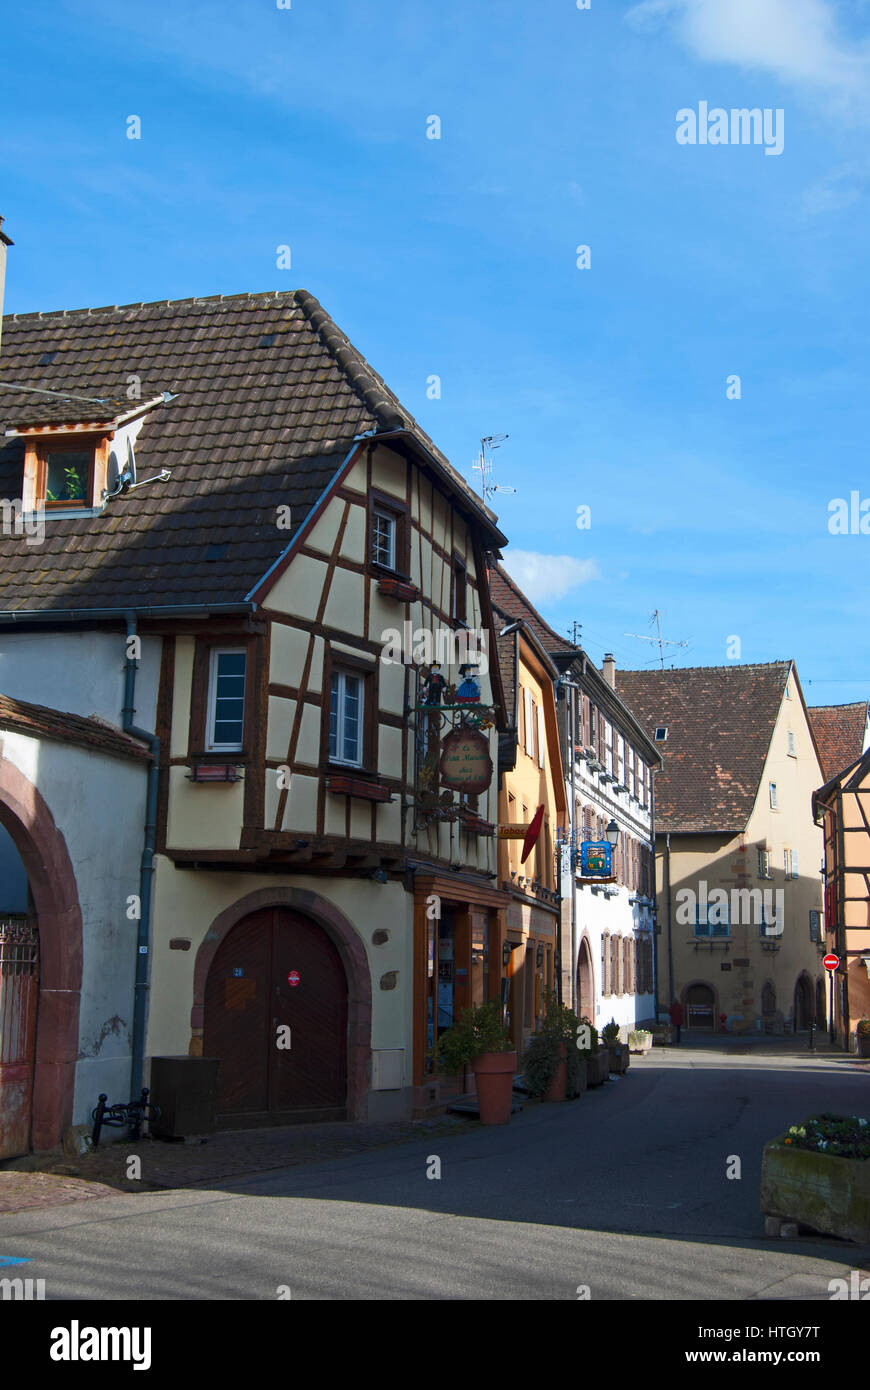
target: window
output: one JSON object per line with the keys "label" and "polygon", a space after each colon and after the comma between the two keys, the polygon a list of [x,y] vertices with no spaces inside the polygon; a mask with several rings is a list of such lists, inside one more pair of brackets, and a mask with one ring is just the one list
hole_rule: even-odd
{"label": "window", "polygon": [[602,935],[601,943],[602,963],[602,994],[606,996],[611,995],[610,947],[609,934],[605,932]]}
{"label": "window", "polygon": [[774,782],[769,782],[769,791],[770,805],[771,809],[778,809],[777,792],[777,784]]}
{"label": "window", "polygon": [[772,877],[771,870],[771,859],[770,852],[766,849],[759,848],[757,852],[758,856],[758,877],[762,879],[769,879]]}
{"label": "window", "polygon": [[776,1011],[776,995],[775,990],[772,984],[768,982],[763,987],[761,995],[761,1003],[762,1013],[771,1014]]}
{"label": "window", "polygon": [[524,746],[526,754],[534,759],[535,731],[534,705],[530,690],[523,688],[523,696],[525,723],[525,741]]}
{"label": "window", "polygon": [[545,765],[545,750],[546,744],[545,739],[543,707],[539,706],[536,710],[537,722],[537,759],[538,765],[542,770]]}
{"label": "window", "polygon": [[821,925],[821,912],[818,910],[809,910],[810,941],[814,942],[818,942],[822,940],[824,935]]}
{"label": "window", "polygon": [[410,533],[407,510],[403,503],[387,494],[371,489],[369,493],[368,528],[368,554],[375,573],[386,571],[406,577],[410,571]]}
{"label": "window", "polygon": [[206,737],[206,750],[210,752],[239,751],[243,750],[245,693],[247,654],[244,649],[216,648],[211,652]]}
{"label": "window", "polygon": [[604,725],[605,759],[605,768],[607,773],[613,775],[613,732],[611,724],[605,720]]}
{"label": "window", "polygon": [[665,741],[668,736],[668,726],[660,726],[655,728],[654,737],[655,741]]}
{"label": "window", "polygon": [[393,571],[396,567],[396,517],[375,507],[372,514],[372,560],[376,563]]}
{"label": "window", "polygon": [[47,504],[87,504],[93,453],[86,450],[68,450],[47,453],[45,461],[45,500]]}
{"label": "window", "polygon": [[624,992],[624,982],[622,976],[622,963],[621,940],[619,936],[614,935],[611,939],[611,950],[612,954],[611,965],[611,986],[613,994],[621,996]]}
{"label": "window", "polygon": [[626,784],[625,759],[625,742],[622,736],[618,734],[617,741],[617,770],[618,780],[620,784]]}
{"label": "window", "polygon": [[798,858],[798,851],[787,848],[784,851],[785,875],[787,879],[794,879],[799,877]]}
{"label": "window", "polygon": [[360,675],[336,669],[331,676],[329,737],[329,756],[332,761],[361,768],[363,760],[363,679]]}
{"label": "window", "polygon": [[467,619],[467,572],[466,567],[460,559],[454,557],[452,568],[451,616],[453,621],[465,623]]}
{"label": "window", "polygon": [[792,757],[796,757],[795,738],[793,731],[789,730],[787,734],[788,751],[788,755]]}
{"label": "window", "polygon": [[730,936],[730,921],[728,904],[715,904],[703,906],[696,904],[695,911],[694,937],[699,938],[707,938],[726,937]]}

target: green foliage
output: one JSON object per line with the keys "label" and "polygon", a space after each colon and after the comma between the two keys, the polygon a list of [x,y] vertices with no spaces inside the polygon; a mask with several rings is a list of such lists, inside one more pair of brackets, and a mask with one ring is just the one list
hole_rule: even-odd
{"label": "green foliage", "polygon": [[513,1045],[507,1032],[502,1023],[501,1004],[493,1000],[481,1005],[473,1005],[471,1009],[463,1011],[460,1019],[440,1037],[431,1054],[437,1069],[453,1073],[472,1063],[476,1057],[486,1053],[511,1051]]}
{"label": "green foliage", "polygon": [[613,1017],[610,1022],[605,1025],[601,1033],[602,1039],[608,1046],[619,1042],[619,1026]]}
{"label": "green foliage", "polygon": [[830,1112],[809,1118],[804,1125],[791,1126],[781,1141],[787,1146],[819,1152],[840,1157],[864,1160],[870,1159],[870,1122],[865,1118],[840,1116]]}
{"label": "green foliage", "polygon": [[[578,1050],[578,1032],[581,1022],[571,1008],[559,1002],[554,990],[547,995],[546,1013],[538,1032],[529,1040],[523,1060],[525,1082],[532,1096],[544,1094],[555,1076],[564,1043],[566,1066],[566,1095],[572,1098],[580,1094],[580,1077],[582,1061],[593,1049]],[[589,1025],[593,1047],[597,1051],[598,1034],[593,1025]]]}
{"label": "green foliage", "polygon": [[858,1035],[865,1036],[870,1035],[870,1018],[863,1017],[858,1021],[856,1030]]}

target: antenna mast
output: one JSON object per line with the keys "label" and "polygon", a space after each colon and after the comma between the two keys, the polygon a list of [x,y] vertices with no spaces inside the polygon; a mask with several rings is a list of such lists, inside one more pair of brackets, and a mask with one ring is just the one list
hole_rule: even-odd
{"label": "antenna mast", "polygon": [[516,493],[516,488],[486,482],[487,474],[492,472],[493,467],[492,458],[487,456],[505,440],[510,437],[507,433],[482,437],[480,441],[480,452],[477,459],[472,466],[474,470],[481,472],[481,487],[483,502],[487,502],[489,496],[495,493]]}
{"label": "antenna mast", "polygon": [[684,640],[664,639],[661,634],[660,610],[655,609],[650,617],[650,625],[655,622],[657,630],[657,637],[646,634],[625,633],[624,635],[651,642],[658,645],[661,669],[665,670],[663,649],[665,645],[688,648],[689,642]]}

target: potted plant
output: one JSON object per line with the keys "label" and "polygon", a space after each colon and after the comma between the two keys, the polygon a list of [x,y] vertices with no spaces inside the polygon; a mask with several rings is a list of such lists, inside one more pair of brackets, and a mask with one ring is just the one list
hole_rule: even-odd
{"label": "potted plant", "polygon": [[870,1241],[870,1122],[866,1118],[823,1113],[796,1125],[766,1145],[763,1152],[761,1187],[761,1211],[765,1215],[796,1222],[819,1232],[864,1244]]}
{"label": "potted plant", "polygon": [[610,1071],[619,1074],[624,1073],[628,1067],[628,1047],[620,1042],[619,1037],[620,1028],[613,1017],[602,1029],[602,1039],[609,1054]]}
{"label": "potted plant", "polygon": [[512,1106],[513,1079],[518,1058],[502,1021],[501,1006],[497,1000],[463,1010],[460,1020],[443,1034],[432,1051],[436,1067],[447,1072],[455,1072],[470,1064],[475,1074],[481,1122],[485,1124],[505,1124],[509,1122]]}
{"label": "potted plant", "polygon": [[577,1055],[586,1064],[586,1083],[588,1087],[594,1087],[604,1083],[608,1078],[610,1070],[610,1062],[608,1050],[602,1046],[598,1030],[585,1015],[579,1021],[575,1039]]}
{"label": "potted plant", "polygon": [[857,1048],[858,1056],[864,1058],[870,1058],[870,1018],[866,1017],[862,1017],[858,1022],[856,1029],[857,1041]]}
{"label": "potted plant", "polygon": [[524,1075],[530,1096],[540,1096],[544,1101],[553,1102],[576,1097],[586,1088],[585,1061],[580,1056],[575,1045],[579,1021],[572,1010],[558,1001],[554,990],[548,995],[546,1015],[538,1031],[530,1040],[524,1056]]}
{"label": "potted plant", "polygon": [[653,1044],[653,1035],[651,1031],[643,1029],[630,1030],[628,1037],[628,1044],[630,1052],[640,1053],[644,1054],[650,1051]]}

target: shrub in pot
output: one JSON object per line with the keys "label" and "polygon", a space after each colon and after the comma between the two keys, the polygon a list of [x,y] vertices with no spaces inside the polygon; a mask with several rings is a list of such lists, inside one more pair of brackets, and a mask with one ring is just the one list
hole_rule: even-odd
{"label": "shrub in pot", "polygon": [[453,1073],[470,1064],[475,1074],[481,1122],[485,1124],[505,1124],[509,1122],[512,1105],[513,1078],[516,1070],[517,1057],[508,1034],[502,1022],[501,1004],[494,1000],[463,1011],[460,1020],[442,1035],[432,1052],[436,1067]]}
{"label": "shrub in pot", "polygon": [[524,1058],[524,1076],[530,1095],[541,1096],[544,1100],[553,1101],[577,1097],[586,1087],[585,1064],[575,1045],[580,1024],[574,1012],[558,1001],[555,991],[551,991],[547,1000],[547,1012],[539,1030],[529,1041]]}
{"label": "shrub in pot", "polygon": [[620,1028],[613,1017],[602,1029],[602,1039],[608,1051],[610,1071],[619,1074],[624,1073],[628,1067],[628,1047],[620,1042],[619,1037]]}
{"label": "shrub in pot", "polygon": [[858,1055],[863,1058],[870,1058],[870,1018],[862,1017],[859,1021],[856,1028],[857,1040],[857,1047]]}

